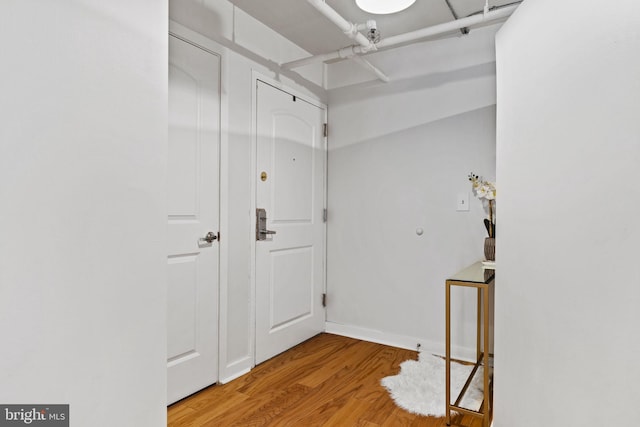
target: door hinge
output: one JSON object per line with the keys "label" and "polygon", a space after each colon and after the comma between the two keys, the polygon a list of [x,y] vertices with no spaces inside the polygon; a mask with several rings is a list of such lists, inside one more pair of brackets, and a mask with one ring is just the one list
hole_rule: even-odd
{"label": "door hinge", "polygon": [[327,295],[328,294],[324,293],[322,295],[322,306],[326,308],[327,304]]}
{"label": "door hinge", "polygon": [[219,244],[220,242],[220,233],[218,230],[217,235],[217,240]]}
{"label": "door hinge", "polygon": [[325,207],[323,210],[323,222],[327,223],[328,212],[327,214],[327,210]]}
{"label": "door hinge", "polygon": [[323,125],[323,135],[324,137],[328,137],[328,125],[329,124],[325,123]]}

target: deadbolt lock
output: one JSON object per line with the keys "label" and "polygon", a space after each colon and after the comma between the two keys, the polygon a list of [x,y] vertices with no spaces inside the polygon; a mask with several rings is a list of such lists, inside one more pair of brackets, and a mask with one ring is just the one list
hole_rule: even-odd
{"label": "deadbolt lock", "polygon": [[264,171],[262,171],[260,177],[261,181],[263,181],[263,182],[267,180],[267,173]]}

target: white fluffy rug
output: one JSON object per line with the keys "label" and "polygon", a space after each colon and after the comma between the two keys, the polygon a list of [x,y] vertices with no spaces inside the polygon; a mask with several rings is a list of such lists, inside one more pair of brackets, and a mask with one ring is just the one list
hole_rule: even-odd
{"label": "white fluffy rug", "polygon": [[[382,379],[381,384],[387,389],[397,405],[414,414],[439,417],[445,416],[445,387],[446,381],[445,360],[439,357],[430,354],[420,353],[418,361],[409,360],[402,363],[400,373],[395,376],[390,376]],[[482,403],[482,379],[483,369],[481,366],[474,376],[474,379],[461,403],[461,407],[478,410]],[[451,404],[454,402],[472,370],[472,366],[463,365],[455,362],[451,362]]]}

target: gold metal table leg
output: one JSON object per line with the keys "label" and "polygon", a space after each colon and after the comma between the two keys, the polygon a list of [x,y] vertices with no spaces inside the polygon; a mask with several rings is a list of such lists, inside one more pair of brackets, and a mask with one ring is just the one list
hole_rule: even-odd
{"label": "gold metal table leg", "polygon": [[451,353],[450,320],[451,316],[450,309],[450,294],[451,286],[449,282],[446,282],[446,302],[445,306],[446,314],[446,355],[445,357],[446,365],[446,425],[450,426],[451,421],[450,410],[450,404],[451,400],[450,391],[450,365],[451,361],[450,359]]}
{"label": "gold metal table leg", "polygon": [[489,361],[489,354],[490,350],[489,343],[489,314],[490,316],[489,307],[489,286],[485,285],[482,289],[483,297],[483,308],[484,332],[483,343],[484,365],[483,371],[484,375],[483,393],[484,395],[484,418],[484,427],[489,427],[490,415],[491,411],[490,404],[491,404],[489,396],[489,376],[490,372]]}
{"label": "gold metal table leg", "polygon": [[482,353],[481,344],[481,335],[482,331],[481,327],[482,323],[482,289],[478,287],[477,290],[477,313],[476,326],[477,330],[476,345],[477,349],[476,356],[476,361],[480,359]]}

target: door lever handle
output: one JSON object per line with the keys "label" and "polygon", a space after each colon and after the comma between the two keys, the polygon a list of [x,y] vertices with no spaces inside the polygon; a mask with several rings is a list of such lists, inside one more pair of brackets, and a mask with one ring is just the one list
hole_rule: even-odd
{"label": "door lever handle", "polygon": [[199,243],[206,244],[212,244],[213,242],[214,241],[218,239],[218,236],[214,233],[210,231],[205,236],[205,237],[199,239]]}
{"label": "door lever handle", "polygon": [[271,230],[267,230],[267,218],[265,209],[258,208],[256,211],[256,240],[261,241],[266,239],[267,235],[275,235],[276,231]]}

